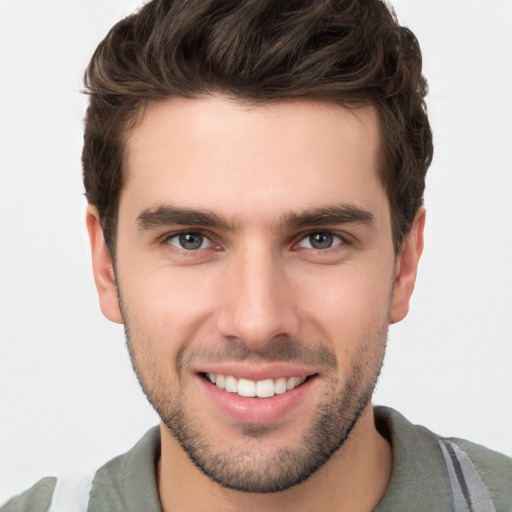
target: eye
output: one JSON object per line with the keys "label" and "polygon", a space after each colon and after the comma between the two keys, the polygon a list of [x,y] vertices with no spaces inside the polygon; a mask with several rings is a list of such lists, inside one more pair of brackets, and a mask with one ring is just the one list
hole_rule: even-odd
{"label": "eye", "polygon": [[174,247],[187,251],[194,251],[211,247],[213,244],[206,236],[199,232],[184,232],[169,236],[165,242]]}
{"label": "eye", "polygon": [[343,244],[345,241],[341,236],[330,232],[315,232],[311,233],[305,237],[299,242],[298,247],[310,249],[321,250],[326,250]]}

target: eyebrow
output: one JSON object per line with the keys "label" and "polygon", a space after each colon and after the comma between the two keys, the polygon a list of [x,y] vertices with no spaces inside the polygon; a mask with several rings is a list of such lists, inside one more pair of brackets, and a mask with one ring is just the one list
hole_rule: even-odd
{"label": "eyebrow", "polygon": [[[146,230],[157,229],[172,225],[176,225],[206,227],[222,229],[228,231],[235,231],[235,225],[223,217],[208,210],[191,208],[185,208],[172,205],[162,205],[155,208],[143,210],[137,217],[136,223],[139,230]],[[289,212],[274,224],[274,231],[280,231],[298,229],[308,227],[345,224],[359,224],[374,225],[375,217],[371,212],[354,205],[341,204],[343,205],[334,205],[306,210],[302,212]]]}
{"label": "eyebrow", "polygon": [[370,212],[355,205],[342,204],[307,210],[299,213],[292,212],[284,216],[282,220],[277,223],[277,230],[294,229],[326,225],[353,224],[358,224],[373,225],[375,221],[374,215]]}
{"label": "eyebrow", "polygon": [[198,226],[219,228],[230,231],[234,231],[234,226],[222,217],[208,210],[183,208],[170,205],[163,205],[156,208],[143,210],[137,217],[136,223],[139,230],[145,230],[156,229],[171,225],[182,225],[187,226],[194,225]]}

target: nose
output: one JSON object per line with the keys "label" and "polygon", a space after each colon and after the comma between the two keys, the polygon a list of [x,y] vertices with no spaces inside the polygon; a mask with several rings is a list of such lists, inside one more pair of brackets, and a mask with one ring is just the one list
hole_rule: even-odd
{"label": "nose", "polygon": [[286,263],[282,257],[274,254],[269,250],[247,248],[230,261],[227,272],[224,276],[224,283],[218,307],[217,326],[220,336],[237,338],[252,350],[261,350],[276,337],[282,336],[293,337],[297,335],[299,328],[299,318],[296,306],[296,297],[294,296],[290,273],[286,271]]}

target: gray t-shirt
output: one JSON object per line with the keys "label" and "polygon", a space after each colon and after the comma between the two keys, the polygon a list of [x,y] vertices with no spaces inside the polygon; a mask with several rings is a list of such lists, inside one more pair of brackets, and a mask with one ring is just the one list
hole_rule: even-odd
{"label": "gray t-shirt", "polygon": [[[393,467],[391,479],[385,494],[374,512],[454,512],[453,494],[447,467],[435,435],[424,427],[411,424],[399,413],[389,408],[375,407],[376,427],[391,444],[393,453]],[[157,426],[148,432],[130,451],[108,462],[95,473],[87,490],[88,507],[75,509],[91,512],[161,512],[156,481],[156,466],[160,452],[160,439],[159,430]],[[512,459],[478,445],[459,439],[450,439],[467,453],[480,477],[485,484],[498,512],[512,512]],[[50,476],[41,480],[26,492],[12,499],[1,508],[0,512],[44,512],[49,511],[57,479]]]}

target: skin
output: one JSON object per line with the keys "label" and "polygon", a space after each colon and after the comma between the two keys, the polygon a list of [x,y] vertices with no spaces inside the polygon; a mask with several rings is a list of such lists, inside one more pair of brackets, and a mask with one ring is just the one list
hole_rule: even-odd
{"label": "skin", "polygon": [[[218,95],[193,100],[176,98],[150,106],[127,140],[127,180],[120,197],[115,276],[95,207],[89,207],[87,215],[96,284],[103,313],[112,321],[126,324],[132,361],[147,396],[161,414],[162,450],[158,468],[158,484],[163,510],[351,510],[373,510],[383,496],[391,474],[391,449],[376,429],[369,399],[382,364],[388,325],[405,318],[423,245],[424,212],[420,209],[398,255],[393,250],[389,204],[377,171],[378,137],[377,115],[371,107],[352,109],[305,100],[250,107]],[[202,373],[213,368],[254,376],[303,371],[311,376],[290,408],[277,410],[271,419],[250,403],[246,408],[248,421],[240,421],[218,406]],[[297,465],[277,465],[280,452],[308,461],[307,443],[319,438],[314,422],[327,411],[321,425],[340,425],[338,439],[322,439],[322,446],[329,444],[331,453],[300,482],[276,492],[244,492],[221,487],[190,461],[178,440],[183,428],[199,443],[199,454],[209,460],[216,456],[237,474],[267,484]],[[187,250],[177,234],[184,231],[203,241],[199,249]],[[312,246],[311,233],[332,235],[330,246],[319,249]],[[237,486],[220,471],[217,480],[231,487]]]}

